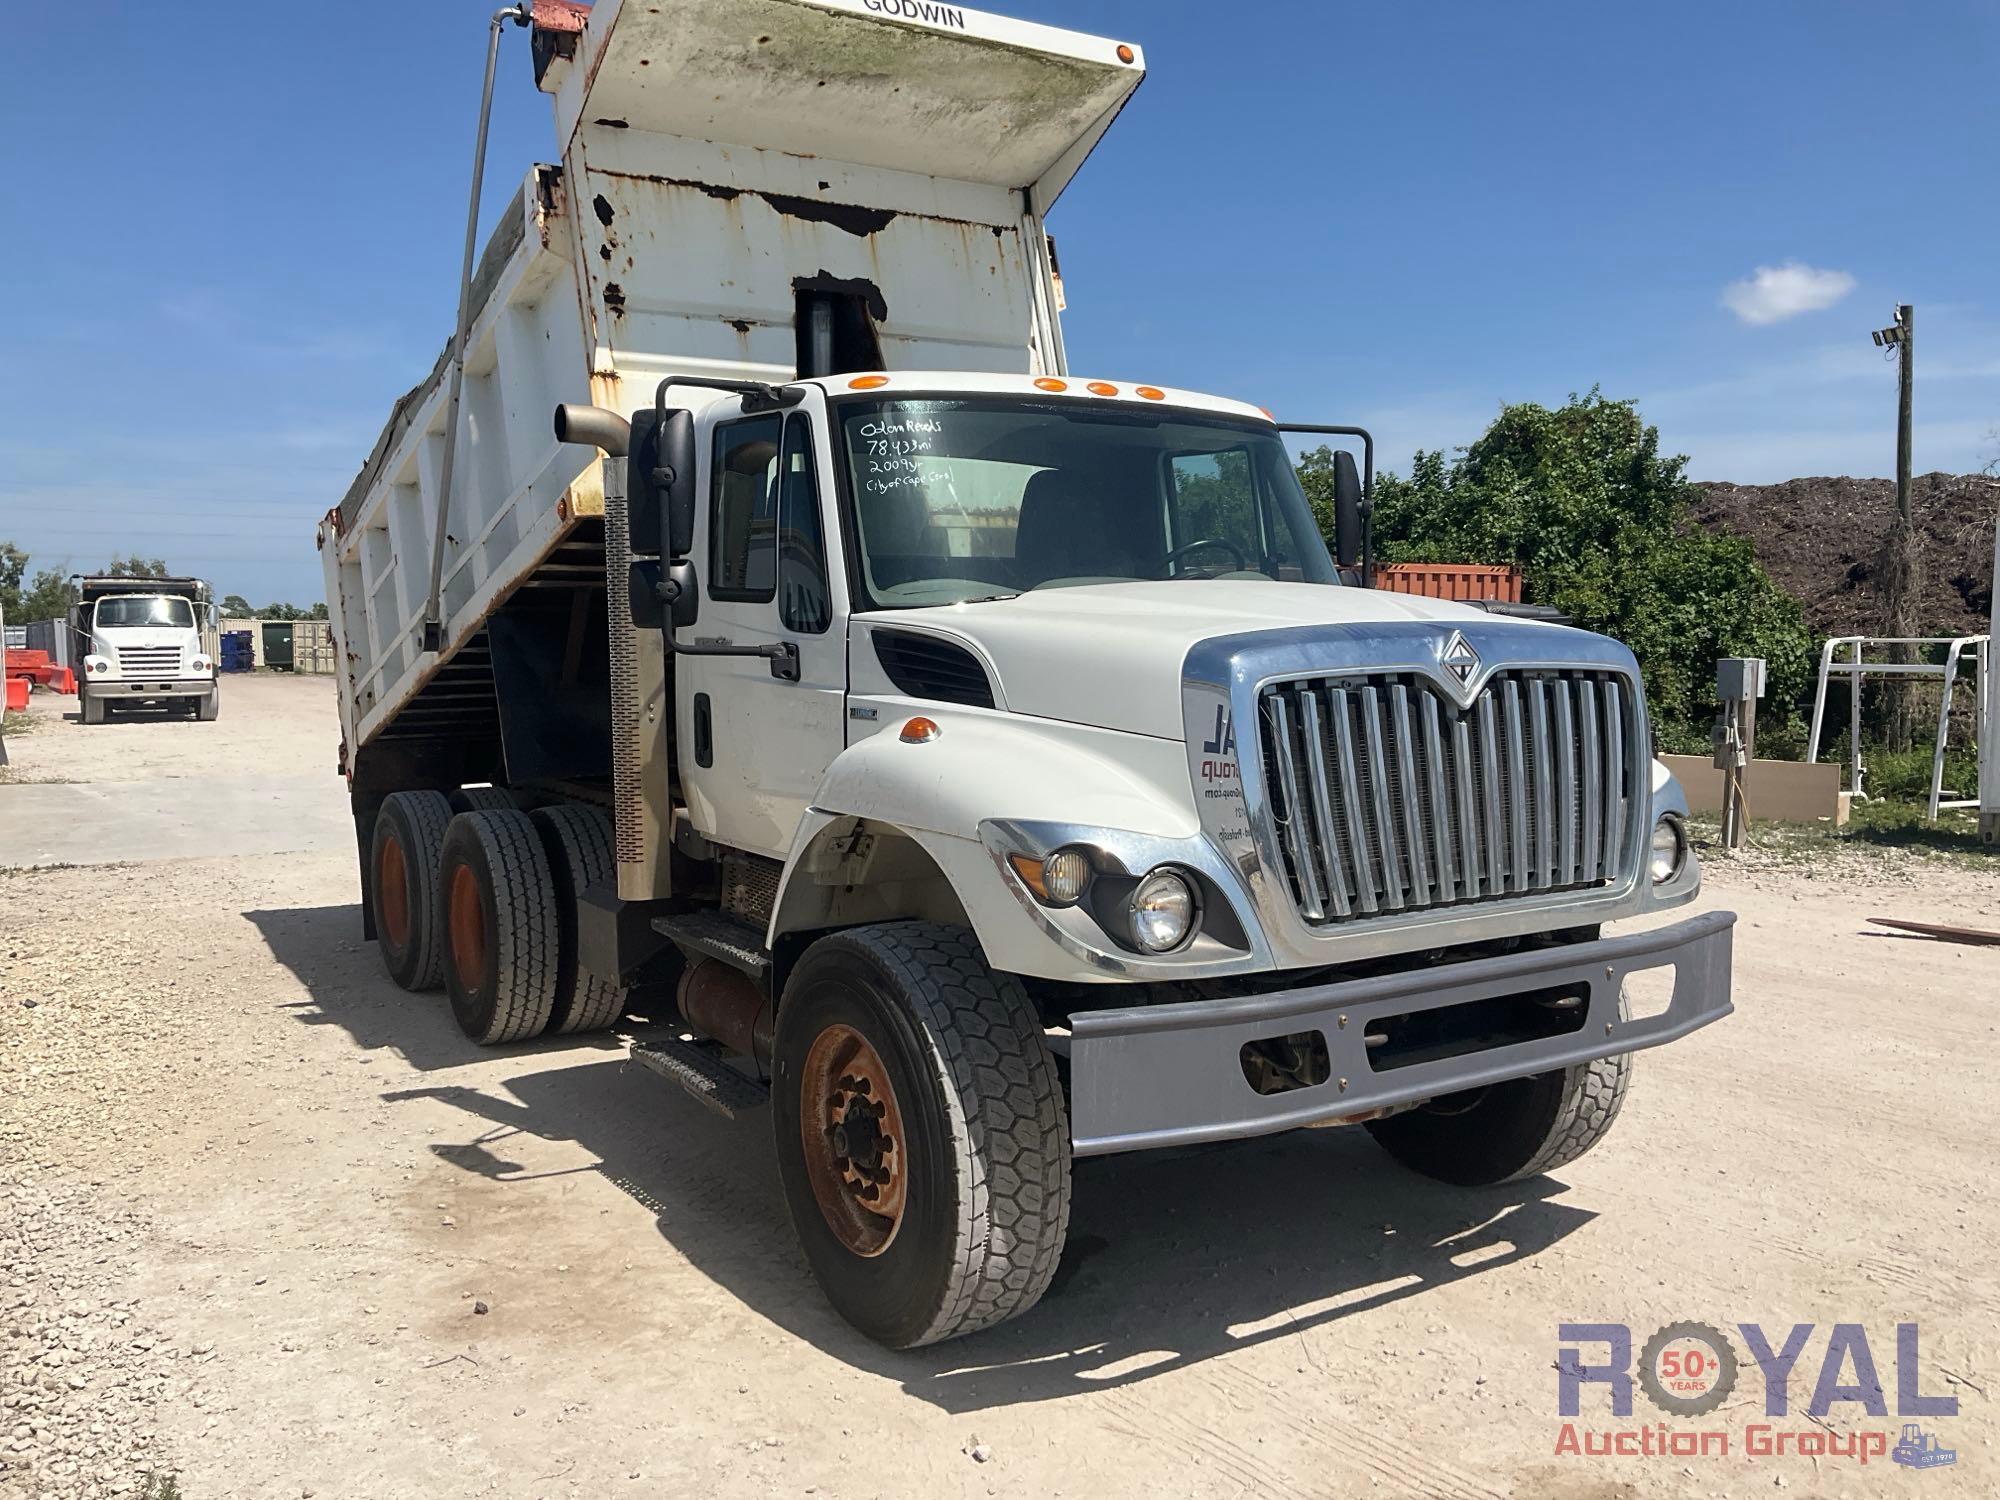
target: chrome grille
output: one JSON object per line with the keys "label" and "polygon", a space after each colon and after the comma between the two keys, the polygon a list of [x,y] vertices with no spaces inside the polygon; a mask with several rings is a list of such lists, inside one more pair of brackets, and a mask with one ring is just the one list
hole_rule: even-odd
{"label": "chrome grille", "polygon": [[1264,690],[1259,718],[1264,772],[1286,878],[1302,916],[1314,923],[1600,886],[1624,879],[1642,848],[1646,761],[1632,683],[1617,672],[1497,672],[1466,710],[1414,674],[1291,681]]}
{"label": "chrome grille", "polygon": [[117,652],[121,675],[138,677],[175,676],[181,669],[181,647],[176,646],[120,647]]}

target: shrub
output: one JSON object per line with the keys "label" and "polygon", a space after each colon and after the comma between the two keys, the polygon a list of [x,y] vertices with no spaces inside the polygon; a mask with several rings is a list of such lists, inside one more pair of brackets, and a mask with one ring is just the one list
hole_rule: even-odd
{"label": "shrub", "polygon": [[[1553,410],[1529,402],[1506,407],[1476,441],[1448,463],[1441,451],[1416,453],[1408,478],[1386,473],[1378,482],[1373,531],[1377,556],[1384,561],[1435,561],[1518,565],[1528,600],[1554,605],[1581,627],[1614,636],[1631,647],[1642,669],[1657,737],[1668,750],[1705,750],[1715,711],[1714,664],[1722,656],[1762,656],[1770,666],[1765,722],[1782,733],[1812,689],[1811,643],[1798,602],[1782,592],[1758,566],[1747,538],[1703,532],[1688,519],[1694,492],[1684,477],[1686,458],[1660,456],[1657,430],[1643,423],[1633,402],[1607,400],[1596,389]],[[1323,449],[1301,461],[1301,478],[1317,502],[1330,466]]]}

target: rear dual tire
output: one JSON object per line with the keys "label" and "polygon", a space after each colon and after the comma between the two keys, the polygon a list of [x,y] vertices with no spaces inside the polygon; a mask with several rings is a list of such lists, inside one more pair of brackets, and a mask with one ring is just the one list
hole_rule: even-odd
{"label": "rear dual tire", "polygon": [[464,813],[452,820],[443,840],[436,926],[441,938],[445,986],[458,1026],[468,1038],[485,1046],[538,1036],[549,1024],[556,998],[560,967],[561,940],[552,875],[536,824],[529,815],[514,809]]}
{"label": "rear dual tire", "polygon": [[392,793],[378,808],[371,842],[369,895],[378,948],[391,978],[406,991],[426,991],[442,984],[442,959],[436,917],[439,897],[441,852],[452,813],[449,801],[441,792],[420,790]]}
{"label": "rear dual tire", "polygon": [[615,849],[610,821],[599,809],[564,805],[523,813],[504,788],[476,787],[452,792],[406,791],[386,797],[378,812],[371,843],[369,896],[378,946],[392,979],[408,991],[446,988],[460,1029],[476,1043],[499,1044],[542,1034],[569,1034],[611,1026],[623,1015],[625,991],[583,969],[578,961],[577,907],[586,889],[616,880]]}
{"label": "rear dual tire", "polygon": [[626,995],[623,987],[583,969],[579,961],[578,914],[584,893],[594,886],[616,883],[616,856],[611,818],[596,807],[560,805],[536,810],[531,816],[541,837],[553,884],[553,903],[559,925],[559,958],[555,993],[547,1028],[548,1034],[571,1034],[610,1027],[623,1016]]}

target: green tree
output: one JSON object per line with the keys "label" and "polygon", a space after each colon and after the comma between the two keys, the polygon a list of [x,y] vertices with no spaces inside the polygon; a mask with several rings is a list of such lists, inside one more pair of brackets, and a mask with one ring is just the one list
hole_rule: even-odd
{"label": "green tree", "polygon": [[231,618],[245,618],[254,616],[254,608],[244,596],[233,593],[225,596],[221,602],[220,609],[223,616]]}
{"label": "green tree", "polygon": [[9,620],[19,620],[22,603],[22,586],[29,555],[12,542],[0,542],[0,614]]}
{"label": "green tree", "polygon": [[1330,446],[1323,444],[1317,448],[1300,454],[1296,470],[1320,531],[1327,540],[1330,552],[1334,547],[1336,520],[1334,497],[1334,451]]}
{"label": "green tree", "polygon": [[77,601],[78,592],[70,582],[63,568],[37,570],[31,585],[23,591],[19,616],[9,613],[9,619],[18,622],[34,620],[66,618],[69,608]]}
{"label": "green tree", "polygon": [[1553,410],[1529,402],[1505,407],[1484,434],[1449,463],[1441,452],[1418,452],[1407,478],[1386,474],[1379,479],[1373,529],[1378,556],[1385,561],[1444,561],[1519,565],[1530,600],[1554,605],[1579,625],[1625,641],[1639,659],[1658,736],[1671,749],[1705,748],[1714,711],[1713,670],[1719,656],[1757,656],[1769,662],[1771,710],[1788,716],[1803,699],[1812,674],[1811,643],[1798,602],[1778,589],[1756,562],[1748,539],[1698,530],[1687,518],[1694,492],[1685,479],[1686,458],[1660,455],[1657,430],[1641,421],[1634,402],[1608,400],[1594,389]]}
{"label": "green tree", "polygon": [[146,559],[135,555],[129,558],[114,555],[106,569],[106,576],[155,579],[169,577],[169,572],[163,559]]}

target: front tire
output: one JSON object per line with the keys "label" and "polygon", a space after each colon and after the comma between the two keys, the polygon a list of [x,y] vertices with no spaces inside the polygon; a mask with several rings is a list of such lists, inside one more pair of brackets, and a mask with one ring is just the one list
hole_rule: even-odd
{"label": "front tire", "polygon": [[92,692],[84,692],[81,698],[81,708],[82,722],[86,725],[103,725],[106,721],[107,702]]}
{"label": "front tire", "polygon": [[212,722],[219,718],[219,687],[212,687],[197,700],[196,716],[199,721]]}
{"label": "front tire", "polygon": [[1620,1054],[1559,1070],[1439,1098],[1420,1108],[1367,1123],[1366,1128],[1393,1157],[1413,1171],[1458,1186],[1482,1186],[1524,1180],[1559,1168],[1579,1158],[1606,1136],[1620,1111],[1630,1084],[1631,1054]]}
{"label": "front tire", "polygon": [[1032,1308],[1051,1283],[1066,1235],[1070,1208],[1071,1146],[1063,1092],[1035,1010],[1017,978],[990,970],[970,932],[917,921],[855,928],[820,939],[808,949],[789,978],[776,1019],[772,1096],[777,1155],[792,1220],[813,1273],[836,1310],[859,1330],[893,1349],[926,1345],[991,1326]]}

